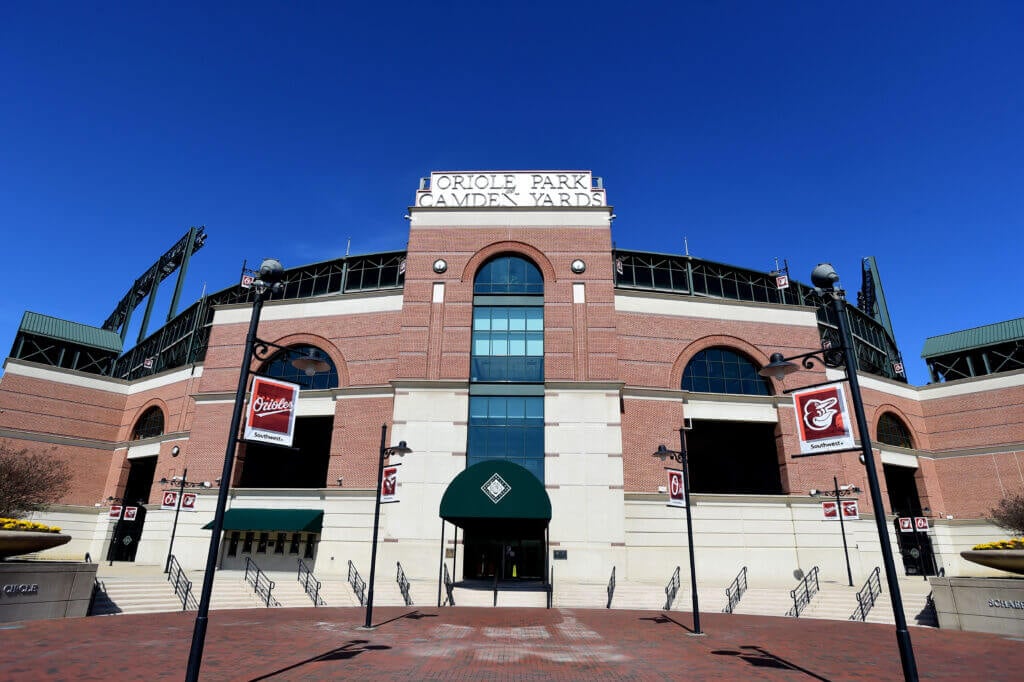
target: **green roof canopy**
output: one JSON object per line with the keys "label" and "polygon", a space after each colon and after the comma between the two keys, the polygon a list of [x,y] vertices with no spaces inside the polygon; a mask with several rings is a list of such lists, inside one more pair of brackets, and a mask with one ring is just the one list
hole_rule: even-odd
{"label": "green roof canopy", "polygon": [[513,522],[546,527],[551,518],[551,503],[542,483],[530,472],[517,464],[503,460],[488,460],[473,465],[462,472],[450,483],[441,500],[440,517],[461,527],[479,525],[496,521]]}
{"label": "green roof canopy", "polygon": [[931,357],[1024,339],[1024,318],[1015,319],[942,335],[927,338],[924,345],[921,356],[926,359]]}
{"label": "green roof canopy", "polygon": [[32,312],[27,310],[23,316],[19,331],[30,333],[54,339],[66,341],[94,348],[120,353],[122,349],[122,343],[119,335],[115,332],[104,329]]}
{"label": "green roof canopy", "polygon": [[[223,530],[252,531],[307,532],[318,533],[322,530],[323,511],[311,509],[231,509],[226,511],[223,526]],[[202,528],[212,530],[213,520]]]}

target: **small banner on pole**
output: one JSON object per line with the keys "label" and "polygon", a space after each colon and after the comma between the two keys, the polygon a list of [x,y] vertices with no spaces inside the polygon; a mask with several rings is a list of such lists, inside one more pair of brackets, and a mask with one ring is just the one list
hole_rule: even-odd
{"label": "small banner on pole", "polygon": [[162,497],[161,510],[174,510],[177,508],[179,492],[180,491],[166,490],[162,492]]}
{"label": "small banner on pole", "polygon": [[801,455],[813,455],[853,449],[855,445],[843,385],[832,385],[792,392],[796,416]]}
{"label": "small banner on pole", "polygon": [[929,528],[928,518],[924,517],[914,517],[914,526],[916,531],[923,532],[927,532]]}
{"label": "small banner on pole", "polygon": [[838,506],[836,501],[825,501],[821,503],[822,507],[823,520],[838,520]]}
{"label": "small banner on pole", "polygon": [[681,470],[670,469],[666,469],[668,480],[668,484],[669,500],[666,506],[677,507],[686,507],[685,500],[683,473]]}
{"label": "small banner on pole", "polygon": [[913,517],[899,517],[898,520],[899,528],[900,532],[909,533],[914,531],[913,521]]}
{"label": "small banner on pole", "polygon": [[121,505],[111,505],[108,511],[108,518],[115,519],[120,519],[122,514],[123,506]]}
{"label": "small banner on pole", "polygon": [[300,386],[293,383],[258,376],[253,379],[251,400],[247,412],[243,439],[247,441],[261,442],[288,447],[292,446],[296,413],[296,407]]}
{"label": "small banner on pole", "polygon": [[842,518],[845,520],[860,520],[858,500],[843,500],[841,503]]}
{"label": "small banner on pole", "polygon": [[398,464],[386,466],[383,470],[381,486],[381,491],[380,503],[392,503],[399,502],[398,492],[397,488],[398,484]]}

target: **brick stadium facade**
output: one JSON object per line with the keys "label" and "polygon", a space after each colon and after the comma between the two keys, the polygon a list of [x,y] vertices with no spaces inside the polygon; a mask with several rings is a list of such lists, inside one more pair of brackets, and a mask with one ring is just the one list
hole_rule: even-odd
{"label": "brick stadium facade", "polygon": [[[380,562],[400,561],[411,578],[437,579],[443,534],[446,562],[455,579],[545,577],[554,561],[561,580],[600,581],[616,566],[621,580],[662,580],[686,556],[681,509],[666,507],[664,464],[651,456],[660,443],[679,448],[678,428],[688,422],[698,576],[726,581],[747,564],[753,575],[781,579],[819,564],[823,575],[846,575],[836,527],[822,521],[821,502],[808,491],[831,488],[834,478],[857,492],[862,518],[848,524],[854,573],[861,579],[881,562],[864,470],[856,451],[800,458],[793,399],[783,391],[842,377],[842,371],[815,366],[780,381],[751,376],[775,352],[792,355],[817,349],[835,331],[808,286],[776,289],[774,273],[759,273],[691,258],[615,250],[604,188],[590,173],[436,173],[424,180],[410,213],[408,250],[290,268],[285,292],[265,305],[258,336],[281,346],[317,349],[334,367],[330,385],[315,385],[299,395],[297,433],[307,433],[297,450],[237,449],[229,510],[310,509],[318,519],[309,527],[226,527],[219,563],[230,570],[249,557],[265,568],[292,568],[298,555],[321,577],[341,576],[350,562],[367,574],[381,424],[413,450],[400,467],[399,503],[382,510]],[[233,286],[198,303],[128,353],[104,353],[79,324],[49,334],[24,323],[0,381],[0,438],[13,448],[52,452],[73,465],[73,488],[61,504],[36,518],[65,527],[75,537],[65,553],[160,565],[166,560],[174,512],[160,509],[161,496],[185,470],[198,496],[195,513],[181,513],[173,552],[185,568],[202,568],[219,481],[251,304],[250,291]],[[894,370],[900,355],[876,318],[851,306],[862,366],[860,380],[887,512],[929,518],[930,530],[914,540],[921,556],[895,531],[891,538],[909,573],[977,574],[985,569],[961,561],[958,551],[1003,534],[983,519],[1001,496],[1024,489],[1024,372],[1015,370],[913,388]],[[532,471],[551,505],[550,520],[541,527],[486,516],[441,519],[441,498],[466,467],[508,458]],[[114,502],[145,507],[141,520],[120,527],[107,513]],[[77,359],[88,350],[98,359],[88,368]]]}

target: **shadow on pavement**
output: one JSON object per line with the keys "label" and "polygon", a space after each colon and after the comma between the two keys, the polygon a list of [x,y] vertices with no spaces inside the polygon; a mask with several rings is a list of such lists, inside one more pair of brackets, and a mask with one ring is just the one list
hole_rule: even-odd
{"label": "shadow on pavement", "polygon": [[661,615],[653,617],[643,617],[638,620],[644,620],[651,621],[657,624],[662,624],[671,623],[685,630],[690,634],[694,634],[695,630],[691,627],[684,624],[662,613]]}
{"label": "shadow on pavement", "polygon": [[742,651],[730,650],[712,650],[710,654],[724,656],[736,656],[755,667],[781,669],[797,671],[822,682],[830,682],[829,678],[823,677],[782,658],[758,646],[750,645],[739,646]]}
{"label": "shadow on pavement", "polygon": [[369,640],[352,640],[344,645],[319,655],[251,679],[250,682],[257,682],[268,679],[311,663],[328,661],[347,660],[367,651],[384,650],[390,650],[391,646],[381,645],[367,645]]}

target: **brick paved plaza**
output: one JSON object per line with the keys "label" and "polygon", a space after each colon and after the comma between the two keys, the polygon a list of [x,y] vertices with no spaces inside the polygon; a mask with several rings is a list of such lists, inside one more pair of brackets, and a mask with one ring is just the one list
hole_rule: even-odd
{"label": "brick paved plaza", "polygon": [[[361,631],[363,610],[348,608],[212,611],[202,670],[203,680],[661,680],[665,679],[778,680],[895,680],[902,679],[893,626],[859,623],[714,614],[703,615],[704,638],[688,635],[689,614],[633,611],[447,608],[380,608],[375,611],[377,629]],[[70,680],[178,680],[183,679],[195,613],[165,613],[13,623],[0,627],[0,679],[13,681]],[[1019,680],[1024,669],[1024,647],[1019,639],[992,635],[912,628],[911,635],[922,680]]]}

